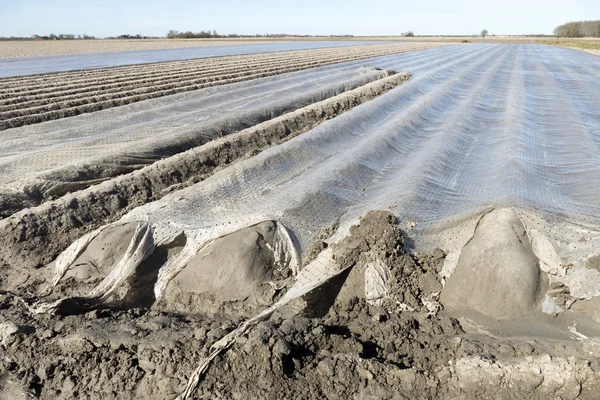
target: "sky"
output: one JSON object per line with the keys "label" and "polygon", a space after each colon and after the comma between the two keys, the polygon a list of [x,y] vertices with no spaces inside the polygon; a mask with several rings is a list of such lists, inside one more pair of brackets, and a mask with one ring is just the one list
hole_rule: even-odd
{"label": "sky", "polygon": [[210,0],[0,0],[0,36],[23,36],[57,34],[85,34],[100,37],[136,34],[147,36],[163,36],[170,30],[187,31],[216,30],[222,34],[256,34],[275,33],[325,35],[333,34],[370,35],[397,35],[410,30],[419,35],[461,35],[476,34],[485,28],[492,34],[502,35],[535,34],[551,34],[554,27],[568,21],[600,19],[600,0],[458,0],[444,1],[422,0],[275,0]]}

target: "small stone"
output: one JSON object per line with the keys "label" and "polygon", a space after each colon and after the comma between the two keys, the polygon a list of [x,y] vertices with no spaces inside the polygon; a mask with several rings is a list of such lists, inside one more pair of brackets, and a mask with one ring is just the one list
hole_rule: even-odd
{"label": "small stone", "polygon": [[101,317],[101,313],[100,310],[96,309],[91,311],[90,311],[85,314],[85,317],[89,319],[98,319]]}
{"label": "small stone", "polygon": [[317,372],[321,375],[329,377],[333,377],[335,370],[335,366],[333,361],[329,359],[325,359],[325,360],[320,361],[318,365],[317,366]]}
{"label": "small stone", "polygon": [[80,354],[90,352],[94,349],[94,346],[87,340],[79,334],[74,334],[62,338],[57,342],[64,354],[65,353]]}
{"label": "small stone", "polygon": [[366,380],[371,380],[375,377],[374,376],[371,372],[360,366],[357,366],[356,369],[357,372],[360,377]]}
{"label": "small stone", "polygon": [[131,323],[127,323],[124,327],[124,331],[128,333],[133,336],[137,335],[139,331],[139,330],[136,326]]}
{"label": "small stone", "polygon": [[416,380],[416,372],[411,368],[412,369],[407,369],[395,371],[395,375],[400,379],[401,385],[404,390],[412,390],[413,387]]}
{"label": "small stone", "polygon": [[282,358],[284,356],[291,354],[292,350],[290,343],[284,339],[281,339],[277,341],[273,347],[273,354],[274,356]]}
{"label": "small stone", "polygon": [[394,353],[396,350],[395,346],[393,342],[388,342],[385,346],[385,352],[388,353]]}
{"label": "small stone", "polygon": [[441,291],[442,287],[441,283],[436,278],[432,273],[427,273],[422,275],[419,279],[419,286],[424,293],[428,294]]}
{"label": "small stone", "polygon": [[514,346],[516,351],[519,355],[529,355],[533,353],[534,351],[534,347],[527,343],[520,343]]}
{"label": "small stone", "polygon": [[205,339],[207,335],[207,331],[206,327],[203,326],[195,330],[194,335],[194,339],[199,341]]}
{"label": "small stone", "polygon": [[15,334],[19,331],[19,329],[17,325],[9,321],[1,323],[0,324],[0,342],[3,346],[8,341],[9,337]]}
{"label": "small stone", "polygon": [[51,329],[45,329],[41,331],[39,335],[40,339],[41,339],[45,340],[50,339],[55,336],[55,332]]}
{"label": "small stone", "polygon": [[279,329],[280,332],[285,335],[289,335],[293,333],[294,329],[294,325],[293,321],[288,319],[283,321],[280,326]]}
{"label": "small stone", "polygon": [[145,371],[150,372],[156,370],[156,363],[149,361],[151,360],[144,359],[140,359],[138,360],[139,366],[140,368]]}
{"label": "small stone", "polygon": [[436,248],[433,252],[432,255],[433,259],[438,260],[443,259],[447,256],[446,255],[440,248]]}
{"label": "small stone", "polygon": [[321,358],[323,358],[322,359],[331,357],[331,352],[330,352],[327,350],[321,350],[320,352],[319,350],[318,357]]}
{"label": "small stone", "polygon": [[71,377],[67,377],[63,383],[62,388],[62,393],[65,394],[73,394],[73,391],[75,387],[75,383],[72,379]]}
{"label": "small stone", "polygon": [[318,326],[311,330],[311,335],[318,338],[318,337],[322,337],[325,333],[323,326]]}
{"label": "small stone", "polygon": [[45,380],[47,377],[47,367],[45,366],[40,366],[37,370],[36,372],[39,377],[41,380]]}
{"label": "small stone", "polygon": [[215,340],[219,340],[224,337],[227,333],[225,330],[219,327],[211,330],[207,333],[207,338],[210,339]]}

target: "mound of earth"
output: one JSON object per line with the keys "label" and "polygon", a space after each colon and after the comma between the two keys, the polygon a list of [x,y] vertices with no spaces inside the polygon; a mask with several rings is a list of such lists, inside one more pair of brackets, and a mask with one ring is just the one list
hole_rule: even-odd
{"label": "mound of earth", "polygon": [[446,308],[459,309],[468,308],[498,319],[506,319],[530,313],[541,303],[541,295],[544,284],[539,266],[539,261],[533,251],[524,226],[513,209],[497,209],[483,216],[480,221],[473,237],[463,249],[455,271],[448,279],[442,298],[442,302]]}

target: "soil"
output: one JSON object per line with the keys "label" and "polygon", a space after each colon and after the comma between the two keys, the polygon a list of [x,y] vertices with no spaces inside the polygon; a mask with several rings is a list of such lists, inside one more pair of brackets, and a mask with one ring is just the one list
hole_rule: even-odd
{"label": "soil", "polygon": [[[387,211],[369,212],[342,242],[332,245],[335,261],[344,272],[294,304],[287,306],[239,337],[231,348],[213,362],[194,393],[193,398],[326,399],[430,399],[513,399],[528,398],[594,399],[600,388],[598,354],[600,343],[596,340],[562,340],[545,337],[491,334],[432,306],[441,288],[440,272],[446,255],[440,250],[429,253],[411,253],[404,250],[405,240],[394,216]],[[101,305],[84,313],[68,315],[32,314],[27,305],[34,300],[25,293],[4,293],[0,297],[0,347],[5,354],[0,360],[0,393],[50,399],[84,398],[157,399],[174,398],[182,391],[196,366],[209,352],[210,346],[236,327],[246,317],[164,311],[158,302],[146,308]],[[386,296],[376,305],[365,297],[366,272],[375,258],[389,268]],[[272,222],[265,222],[232,241],[232,235],[224,240],[244,243],[240,254],[253,247],[261,255],[272,229]],[[223,261],[217,258],[202,267],[208,268]],[[262,265],[270,264],[267,256]]]}
{"label": "soil", "polygon": [[492,211],[482,217],[478,224],[474,236],[463,249],[456,269],[446,283],[442,302],[446,308],[462,309],[469,308],[497,319],[507,319],[530,313],[542,304],[545,283],[539,266],[539,260],[533,251],[525,228],[514,209],[500,208]]}

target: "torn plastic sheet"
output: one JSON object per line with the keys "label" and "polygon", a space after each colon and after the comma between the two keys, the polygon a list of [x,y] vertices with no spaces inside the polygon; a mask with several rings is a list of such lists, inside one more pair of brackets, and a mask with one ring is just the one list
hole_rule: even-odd
{"label": "torn plastic sheet", "polygon": [[388,283],[390,276],[389,268],[378,258],[375,259],[367,263],[364,273],[365,285],[365,299],[371,304],[376,305],[380,305],[384,299],[388,297]]}
{"label": "torn plastic sheet", "polygon": [[[186,235],[186,244],[178,255],[168,260],[164,266],[160,268],[157,281],[154,287],[155,298],[160,300],[170,280],[180,272],[204,247],[218,238],[265,221],[257,218],[256,223],[247,224],[238,224],[217,228],[203,232],[197,231],[169,230],[167,234],[162,234],[154,228],[147,221],[138,223],[127,250],[115,267],[90,293],[79,299],[93,301],[104,301],[110,297],[126,279],[130,277],[137,267],[152,254],[157,246],[170,244],[181,234]],[[298,272],[301,260],[298,248],[287,228],[277,221],[274,237],[275,249],[274,255],[277,263],[283,267],[289,267],[295,276]],[[55,263],[55,273],[52,283],[52,287],[56,286],[73,265],[78,256],[84,252],[86,248],[103,230],[124,224],[122,221],[114,224],[107,225],[86,235],[72,244]],[[68,297],[49,302],[40,302],[33,307],[34,312],[39,313],[56,311],[63,303],[72,297]]]}

